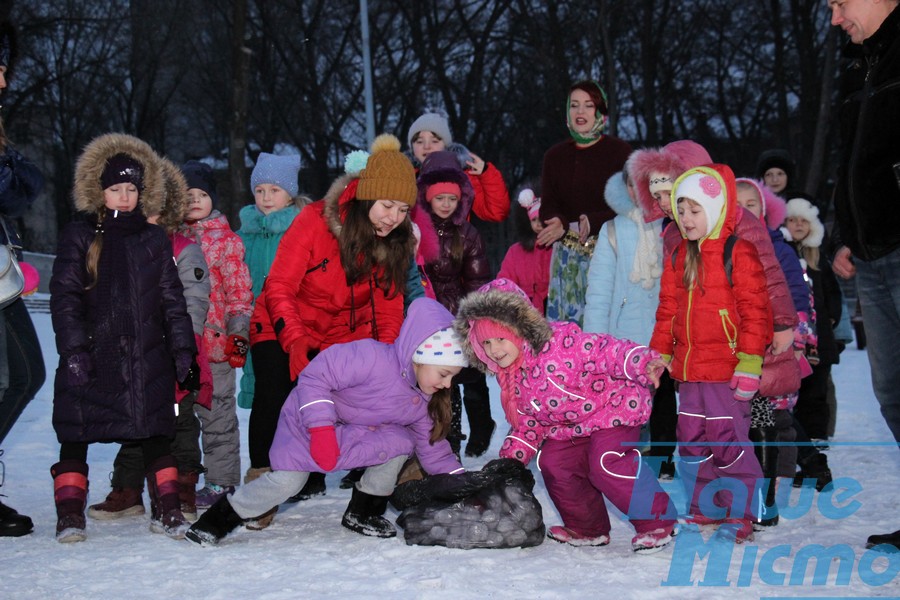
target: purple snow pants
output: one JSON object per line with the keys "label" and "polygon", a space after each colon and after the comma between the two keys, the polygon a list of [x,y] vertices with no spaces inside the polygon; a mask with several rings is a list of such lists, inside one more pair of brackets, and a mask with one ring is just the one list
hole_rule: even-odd
{"label": "purple snow pants", "polygon": [[542,444],[538,462],[547,490],[566,527],[588,537],[608,535],[611,527],[604,497],[608,499],[617,509],[626,514],[637,532],[641,533],[673,525],[674,519],[659,518],[665,514],[673,516],[668,495],[661,488],[653,469],[641,462],[637,444],[640,434],[640,426],[629,427],[621,426],[594,432],[590,437],[580,437],[562,441],[547,440]]}
{"label": "purple snow pants", "polygon": [[[760,504],[756,485],[764,477],[748,436],[750,425],[750,402],[736,401],[727,383],[696,382],[684,382],[679,384],[679,408],[677,430],[677,438],[679,445],[679,472],[684,482],[690,502],[689,513],[714,518],[725,518],[725,510],[731,507],[729,518],[752,518]],[[713,481],[717,482],[704,493],[704,488]]]}

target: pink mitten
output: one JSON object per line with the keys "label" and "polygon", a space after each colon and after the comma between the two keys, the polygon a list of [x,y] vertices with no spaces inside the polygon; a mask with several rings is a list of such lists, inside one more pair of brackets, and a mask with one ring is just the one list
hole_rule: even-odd
{"label": "pink mitten", "polygon": [[735,371],[729,385],[734,391],[734,399],[740,401],[750,401],[755,396],[759,389],[760,385],[760,376],[739,371]]}
{"label": "pink mitten", "polygon": [[326,472],[334,469],[340,455],[340,451],[336,437],[335,427],[331,425],[310,428],[310,453],[315,462]]}

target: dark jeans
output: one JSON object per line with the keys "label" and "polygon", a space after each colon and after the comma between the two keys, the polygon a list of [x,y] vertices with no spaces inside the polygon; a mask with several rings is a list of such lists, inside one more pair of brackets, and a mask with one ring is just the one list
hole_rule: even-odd
{"label": "dark jeans", "polygon": [[290,379],[290,358],[277,341],[264,341],[251,345],[251,353],[256,377],[253,403],[249,419],[248,436],[248,446],[251,468],[262,468],[270,466],[269,451],[274,438],[282,406],[295,386],[295,382]]}
{"label": "dark jeans", "polygon": [[24,409],[44,383],[46,375],[40,344],[29,314],[23,300],[19,299],[0,311],[0,445],[12,428]]}

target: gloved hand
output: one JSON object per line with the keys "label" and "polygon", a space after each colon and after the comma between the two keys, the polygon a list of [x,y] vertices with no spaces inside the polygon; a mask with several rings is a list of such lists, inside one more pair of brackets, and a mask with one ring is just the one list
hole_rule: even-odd
{"label": "gloved hand", "polygon": [[734,391],[734,399],[740,401],[750,401],[756,395],[759,390],[760,384],[760,376],[740,371],[735,371],[729,385]]}
{"label": "gloved hand", "polygon": [[340,452],[336,436],[335,427],[331,425],[326,426],[314,427],[309,429],[310,437],[310,453],[317,465],[327,472],[333,470],[337,463]]}
{"label": "gloved hand", "polygon": [[289,353],[289,361],[290,375],[292,380],[296,380],[300,373],[309,364],[308,351],[306,343],[296,342],[291,347]]}
{"label": "gloved hand", "polygon": [[93,367],[90,355],[86,352],[77,352],[67,358],[67,373],[66,382],[69,387],[78,387],[86,385],[93,374]]}
{"label": "gloved hand", "polygon": [[249,341],[242,336],[234,334],[227,337],[225,348],[225,353],[228,357],[229,365],[233,368],[242,368],[246,362],[246,357],[249,350]]}
{"label": "gloved hand", "polygon": [[180,390],[190,392],[201,390],[200,369],[195,355],[192,360],[191,364],[185,377],[180,381],[178,381],[178,386]]}

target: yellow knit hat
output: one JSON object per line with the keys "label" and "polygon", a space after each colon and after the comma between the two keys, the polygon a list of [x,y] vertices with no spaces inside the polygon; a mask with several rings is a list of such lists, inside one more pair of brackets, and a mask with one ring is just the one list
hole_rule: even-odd
{"label": "yellow knit hat", "polygon": [[417,191],[415,170],[410,160],[400,152],[401,143],[394,135],[382,134],[375,138],[371,147],[371,153],[364,169],[360,172],[356,198],[360,200],[389,200],[402,202],[412,206],[416,203]]}

